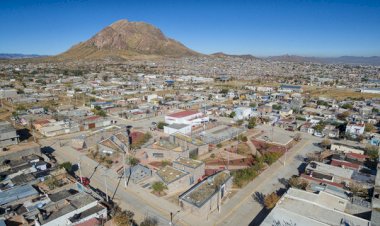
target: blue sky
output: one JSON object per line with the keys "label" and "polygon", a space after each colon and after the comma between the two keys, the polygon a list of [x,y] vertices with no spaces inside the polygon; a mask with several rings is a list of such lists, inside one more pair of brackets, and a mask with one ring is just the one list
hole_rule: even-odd
{"label": "blue sky", "polygon": [[127,19],[131,21],[142,21],[150,23],[158,27],[169,37],[176,39],[190,48],[203,53],[225,52],[231,54],[252,54],[258,56],[265,56],[289,54],[294,54],[306,56],[339,56],[343,55],[366,56],[380,55],[380,0],[338,0],[326,1],[276,0],[249,1],[237,0],[233,1],[191,0],[154,1],[138,0],[131,1],[125,0],[104,0],[0,0],[0,53],[26,53],[47,54],[51,55],[63,52],[75,44],[88,39],[101,29],[119,19]]}

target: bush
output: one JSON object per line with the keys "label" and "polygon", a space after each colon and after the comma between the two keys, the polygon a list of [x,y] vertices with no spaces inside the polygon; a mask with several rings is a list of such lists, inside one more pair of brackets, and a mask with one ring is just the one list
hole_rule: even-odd
{"label": "bush", "polygon": [[274,208],[276,204],[280,198],[275,192],[274,192],[270,194],[265,196],[264,200],[264,204],[265,208],[269,210],[270,209]]}
{"label": "bush", "polygon": [[72,168],[72,163],[70,162],[64,162],[59,165],[61,167],[59,168],[64,168],[67,172],[71,172]]}
{"label": "bush", "polygon": [[254,117],[252,118],[250,118],[248,124],[248,129],[253,129],[256,125],[256,118]]}
{"label": "bush", "polygon": [[213,152],[210,156],[211,158],[215,158],[215,154]]}
{"label": "bush", "polygon": [[140,226],[158,226],[158,220],[156,218],[152,217],[145,217],[144,221],[141,222]]}
{"label": "bush", "polygon": [[223,145],[220,143],[215,146],[218,148],[222,148]]}
{"label": "bush", "polygon": [[265,153],[262,157],[264,162],[268,164],[269,165],[270,165],[277,161],[282,155],[282,153],[278,152],[267,152],[269,153]]}
{"label": "bush", "polygon": [[156,181],[158,182],[154,182],[152,185],[152,188],[154,192],[160,194],[165,190],[167,189],[166,185],[162,182],[160,181]]}
{"label": "bush", "polygon": [[168,125],[168,124],[164,122],[160,121],[159,123],[158,121],[157,128],[162,130],[163,129],[165,128],[163,127]]}

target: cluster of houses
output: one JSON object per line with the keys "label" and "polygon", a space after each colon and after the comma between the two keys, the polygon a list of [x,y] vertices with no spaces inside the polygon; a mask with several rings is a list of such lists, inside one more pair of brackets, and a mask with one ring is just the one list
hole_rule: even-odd
{"label": "cluster of houses", "polygon": [[43,153],[39,144],[32,142],[18,144],[2,143],[8,150],[0,152],[0,225],[80,225],[84,224],[99,225],[108,219],[107,206],[102,204],[101,197],[79,183],[63,169],[59,167],[54,158]]}

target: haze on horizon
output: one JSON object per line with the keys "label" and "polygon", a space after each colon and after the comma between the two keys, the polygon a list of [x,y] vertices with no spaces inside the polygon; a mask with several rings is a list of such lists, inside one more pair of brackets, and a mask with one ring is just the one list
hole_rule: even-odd
{"label": "haze on horizon", "polygon": [[75,44],[88,39],[105,27],[120,19],[125,19],[150,23],[160,29],[169,37],[177,40],[193,50],[207,54],[218,52],[222,52],[230,54],[251,54],[256,56],[291,55],[314,56],[320,57],[349,55],[354,56],[371,56],[380,55],[380,32],[379,28],[380,20],[380,1],[363,0],[301,1],[272,0],[262,1],[188,1],[184,2],[176,1],[130,1],[112,0],[108,1],[92,0],[71,1],[67,0],[53,0],[49,1],[39,0],[5,0],[0,2],[0,18],[2,22],[0,26],[0,53],[17,53],[54,55],[65,51]]}

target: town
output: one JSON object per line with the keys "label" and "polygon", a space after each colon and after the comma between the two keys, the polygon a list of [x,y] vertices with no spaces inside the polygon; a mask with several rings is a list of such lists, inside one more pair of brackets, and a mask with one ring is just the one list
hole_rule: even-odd
{"label": "town", "polygon": [[290,62],[223,55],[122,62],[108,61],[43,62],[0,60],[0,225],[250,225],[380,225],[380,188],[379,157],[380,135],[378,130],[380,121],[380,66],[328,64],[306,62]]}

